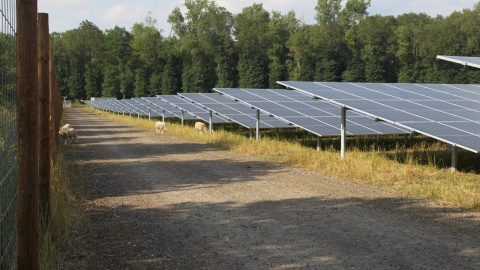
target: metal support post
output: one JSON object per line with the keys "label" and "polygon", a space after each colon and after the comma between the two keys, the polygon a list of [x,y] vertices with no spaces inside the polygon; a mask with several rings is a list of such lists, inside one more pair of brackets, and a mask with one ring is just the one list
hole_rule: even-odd
{"label": "metal support post", "polygon": [[257,118],[256,127],[256,140],[259,141],[259,137],[260,121],[260,111],[261,110],[257,109],[256,114]]}
{"label": "metal support post", "polygon": [[451,171],[454,172],[457,170],[457,147],[456,145],[452,145],[451,158]]}
{"label": "metal support post", "polygon": [[344,159],[345,155],[345,149],[346,131],[346,110],[347,110],[345,106],[342,106],[341,109],[341,159]]}
{"label": "metal support post", "polygon": [[209,133],[212,134],[213,132],[213,113],[211,109],[209,112]]}
{"label": "metal support post", "polygon": [[181,124],[183,128],[184,125],[184,114],[185,112],[182,108],[181,115]]}

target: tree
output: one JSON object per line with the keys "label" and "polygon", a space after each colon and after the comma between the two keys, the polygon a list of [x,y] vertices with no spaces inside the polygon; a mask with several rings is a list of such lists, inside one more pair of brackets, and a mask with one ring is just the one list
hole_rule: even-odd
{"label": "tree", "polygon": [[177,50],[175,50],[178,41],[174,36],[166,40],[165,51],[166,63],[162,74],[161,93],[165,95],[175,94],[181,92],[182,84],[181,78],[182,66],[182,60],[179,56]]}
{"label": "tree", "polygon": [[152,96],[160,93],[161,85],[161,73],[165,64],[165,59],[162,53],[164,42],[160,31],[156,28],[156,20],[147,15],[144,23],[135,23],[132,29],[132,37],[131,46],[133,50],[133,56],[132,69],[134,70],[135,78],[134,90],[135,96],[141,95],[148,96]]}
{"label": "tree", "polygon": [[233,43],[231,39],[231,35],[232,15],[225,8],[217,6],[214,1],[202,0],[185,0],[184,5],[186,9],[186,14],[182,13],[179,7],[176,7],[169,16],[168,22],[172,24],[172,28],[174,32],[179,38],[178,44],[180,48],[183,61],[182,82],[182,88],[183,92],[211,92],[213,87],[215,87],[220,77],[222,85],[234,85],[235,75],[234,70],[228,68],[232,62],[228,59],[235,59],[235,55],[232,52]]}
{"label": "tree", "polygon": [[54,58],[56,62],[56,69],[59,80],[62,95],[75,99],[84,99],[88,97],[97,96],[101,94],[103,75],[103,69],[105,62],[106,49],[104,39],[104,34],[99,28],[89,21],[85,21],[80,24],[79,28],[67,31],[63,34],[53,33],[53,40]]}
{"label": "tree", "polygon": [[428,26],[433,23],[432,18],[425,14],[419,14],[409,13],[397,17],[398,25],[395,31],[398,47],[396,54],[399,61],[400,68],[398,74],[398,82],[408,83],[423,82],[424,78],[424,67],[422,61],[420,49],[420,45],[425,42],[425,38],[428,33]]}
{"label": "tree", "polygon": [[310,38],[313,34],[313,30],[314,26],[308,25],[301,25],[297,31],[291,35],[287,43],[287,47],[289,51],[288,59],[286,61],[287,68],[289,76],[289,80],[300,81],[312,81],[314,78],[315,64],[315,60],[312,54],[313,54],[314,50],[310,40]]}
{"label": "tree", "polygon": [[342,72],[341,77],[343,81],[352,82],[361,82],[365,81],[365,66],[362,57],[362,52],[361,54],[362,46],[358,38],[358,24],[365,20],[368,16],[367,10],[370,5],[371,0],[348,0],[345,5],[345,6],[340,15],[340,23],[344,32],[344,41],[347,49],[345,57],[345,66]]}
{"label": "tree", "polygon": [[286,62],[288,53],[287,42],[290,37],[298,27],[298,21],[295,17],[295,13],[292,11],[285,15],[274,11],[272,14],[269,24],[268,38],[271,44],[270,48],[267,49],[267,53],[269,60],[269,64],[268,68],[269,72],[268,76],[269,78],[269,88],[281,88],[276,82],[288,79],[288,72]]}
{"label": "tree", "polygon": [[118,66],[109,65],[105,67],[104,72],[104,80],[102,86],[102,97],[112,97],[121,98],[121,94],[120,90],[121,86],[121,80],[119,75]]}
{"label": "tree", "polygon": [[102,71],[105,57],[105,49],[104,33],[99,28],[89,21],[85,21],[80,24],[78,33],[80,41],[80,46],[84,47],[85,67],[85,73],[84,77],[85,83],[85,94],[87,98],[98,96],[100,97],[103,77]]}
{"label": "tree", "polygon": [[391,16],[384,16],[376,15],[367,18],[358,24],[358,41],[361,47],[361,57],[365,67],[365,80],[368,82],[396,82],[397,61],[395,54],[396,50],[396,39],[394,34],[394,30],[396,25],[396,19]]}
{"label": "tree", "polygon": [[109,97],[115,97],[122,98],[123,96],[128,97],[132,96],[131,90],[133,86],[131,82],[129,83],[129,74],[133,72],[130,70],[133,54],[132,56],[133,50],[131,46],[132,36],[126,29],[115,26],[114,28],[106,31],[105,38],[105,42],[107,50],[107,62],[104,73],[104,82],[102,85],[103,89],[102,93]]}
{"label": "tree", "polygon": [[267,53],[269,47],[268,36],[270,17],[269,13],[263,9],[262,4],[253,4],[252,6],[246,7],[242,10],[242,13],[236,15],[235,20],[235,27],[234,34],[237,40],[237,46],[239,53],[239,61],[238,65],[239,77],[239,87],[246,88],[267,88],[269,84],[268,77],[269,72],[268,68],[269,64],[269,59]]}

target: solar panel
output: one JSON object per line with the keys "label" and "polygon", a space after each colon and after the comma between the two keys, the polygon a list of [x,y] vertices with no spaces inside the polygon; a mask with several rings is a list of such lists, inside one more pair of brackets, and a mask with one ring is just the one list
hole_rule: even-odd
{"label": "solar panel", "polygon": [[478,57],[455,56],[449,56],[441,55],[437,55],[437,59],[439,59],[447,61],[452,62],[466,66],[471,66],[476,68],[480,68],[480,58]]}
{"label": "solar panel", "polygon": [[123,102],[119,102],[119,100],[108,100],[104,102],[106,107],[111,108],[112,111],[118,113],[127,113],[132,114],[132,113],[136,114],[137,112],[130,106],[129,106]]}
{"label": "solar panel", "polygon": [[[176,95],[157,95],[157,97],[165,101],[178,108],[183,110],[199,119],[200,119],[206,122],[210,122],[210,112],[201,106],[195,104],[180,96]],[[212,114],[212,123],[229,123],[228,119],[216,114]]]}
{"label": "solar panel", "polygon": [[[274,116],[319,136],[339,136],[341,133],[341,126],[340,107],[318,100],[296,91],[276,89],[277,90],[263,89],[243,89],[221,88],[213,89],[231,98],[245,103],[250,106],[257,108],[266,113]],[[368,135],[391,134],[404,134],[409,132],[405,129],[396,127],[390,124],[377,122],[372,118],[368,118],[352,111],[348,111],[347,116],[348,122],[347,135]],[[382,126],[381,130],[378,126]]]}
{"label": "solar panel", "polygon": [[89,106],[98,109],[103,110],[112,111],[111,105],[110,107],[105,101],[89,100],[85,100],[84,102]]}
{"label": "solar panel", "polygon": [[[321,82],[278,82],[281,84],[307,94],[313,97],[324,99],[336,104],[341,105],[374,117],[391,122],[445,142],[476,152],[480,152],[480,135],[478,128],[480,117],[480,85],[419,84],[393,84],[371,83],[343,83]],[[370,97],[377,94],[383,97],[388,96],[388,99],[370,99]],[[341,98],[347,94],[351,97],[356,97],[349,99]],[[460,125],[451,123],[464,123]],[[455,138],[460,139],[455,142]]]}
{"label": "solar panel", "polygon": [[[137,101],[133,98],[131,99],[125,99],[124,101],[130,105],[137,109],[137,111],[140,111],[142,116],[148,116],[149,114],[155,114],[155,116],[161,116],[161,114],[159,114],[153,111],[153,112],[146,106],[144,104]],[[152,116],[154,115],[150,115]]]}
{"label": "solar panel", "polygon": [[[184,97],[193,102],[200,104],[209,110],[211,110],[221,115],[230,120],[250,129],[256,128],[257,122],[257,112],[249,106],[240,103],[217,93],[179,93],[179,95]],[[259,128],[289,128],[293,127],[287,123],[276,118],[271,117],[267,114],[261,112],[260,119]]]}
{"label": "solar panel", "polygon": [[[165,115],[165,117],[173,117],[182,118],[182,113],[180,109],[164,101],[163,101],[157,97],[143,97],[140,99],[144,100],[149,103],[156,107],[163,112],[164,109],[168,114]],[[196,117],[190,114],[186,113],[183,116],[184,121],[185,120],[190,120],[197,119]]]}
{"label": "solar panel", "polygon": [[168,112],[165,112],[165,116],[163,110],[160,107],[156,106],[153,104],[142,98],[132,98],[131,100],[139,104],[139,106],[141,106],[145,108],[145,110],[149,111],[151,117],[160,117],[164,116],[167,118],[170,117],[174,117],[176,116]]}

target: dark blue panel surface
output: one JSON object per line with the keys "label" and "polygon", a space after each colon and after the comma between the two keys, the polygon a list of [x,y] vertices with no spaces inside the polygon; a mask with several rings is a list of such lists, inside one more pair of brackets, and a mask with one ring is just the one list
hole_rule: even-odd
{"label": "dark blue panel surface", "polygon": [[[466,140],[480,141],[479,129],[480,117],[480,85],[438,84],[383,84],[361,83],[335,83],[313,82],[278,82],[281,84],[307,94],[319,96],[328,99],[332,102],[393,123],[398,123],[402,126],[414,129],[418,132],[450,143],[458,145],[475,152],[480,152],[480,148],[474,148],[477,143]],[[374,97],[365,89],[377,93],[380,97],[387,95],[396,99],[385,99]],[[343,99],[345,93],[355,94],[359,99]]]}
{"label": "dark blue panel surface", "polygon": [[[226,119],[228,119],[247,128],[256,128],[257,124],[257,111],[253,109],[249,106],[217,93],[180,93],[179,95],[185,98],[188,102],[192,102],[197,105],[213,111],[217,114]],[[260,119],[259,128],[290,128],[291,126],[287,123],[278,119],[270,117],[270,116],[264,113],[260,113]]]}
{"label": "dark blue panel surface", "polygon": [[[283,119],[286,121],[320,136],[340,136],[341,114],[341,108],[338,106],[320,99],[315,99],[313,95],[308,95],[295,91],[290,90],[244,89],[214,89],[224,95],[242,102],[259,109],[266,113]],[[403,134],[409,131],[380,122],[375,122],[372,117],[369,118],[351,111],[347,111],[347,122],[352,125],[361,126],[361,125],[350,120],[351,117],[356,116],[355,120],[363,119],[364,121],[372,124],[372,127],[357,127],[352,129],[350,135],[355,135],[355,130],[362,132],[357,135],[374,134]],[[361,103],[370,102],[366,100],[355,100],[355,102]],[[364,89],[358,88],[354,91],[364,91]],[[355,97],[351,94],[350,97]],[[380,105],[381,108],[385,108]]]}

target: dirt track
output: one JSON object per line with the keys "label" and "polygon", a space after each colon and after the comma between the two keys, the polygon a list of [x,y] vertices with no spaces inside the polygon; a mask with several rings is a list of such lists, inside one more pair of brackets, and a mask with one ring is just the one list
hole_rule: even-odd
{"label": "dirt track", "polygon": [[83,207],[91,226],[75,229],[75,235],[89,251],[69,257],[90,269],[480,269],[480,222],[477,215],[466,213],[341,180],[260,160],[256,158],[218,150],[165,135],[154,134],[154,130],[140,130],[111,121],[79,109],[66,109],[66,121],[76,127],[79,138],[78,144],[66,146],[66,156],[76,164],[87,198]]}

